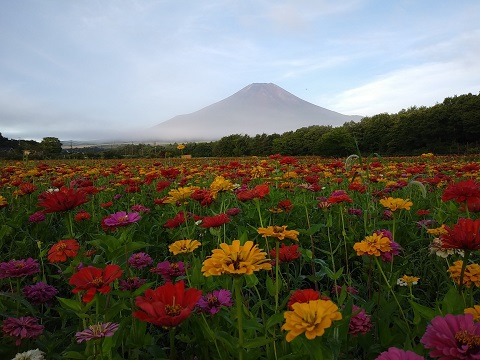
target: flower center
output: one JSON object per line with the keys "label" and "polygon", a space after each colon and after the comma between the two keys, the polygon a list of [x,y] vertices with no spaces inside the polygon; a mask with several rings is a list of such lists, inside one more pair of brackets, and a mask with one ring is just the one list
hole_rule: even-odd
{"label": "flower center", "polygon": [[179,268],[177,264],[175,263],[170,263],[170,265],[169,265],[171,270],[174,271],[178,271],[178,267]]}
{"label": "flower center", "polygon": [[95,287],[99,287],[103,285],[104,284],[104,280],[101,278],[94,278],[92,281],[92,283]]}
{"label": "flower center", "polygon": [[282,227],[277,226],[273,226],[273,229],[274,233],[282,233],[284,232],[284,228]]}
{"label": "flower center", "polygon": [[214,295],[210,295],[209,297],[208,295],[207,301],[210,307],[211,306],[216,306],[218,303],[218,298],[215,296]]}
{"label": "flower center", "polygon": [[102,325],[100,324],[96,324],[94,325],[90,325],[89,328],[92,332],[94,336],[99,336],[102,332]]}
{"label": "flower center", "polygon": [[165,313],[169,316],[177,316],[181,313],[182,307],[182,306],[178,304],[174,304],[172,305],[165,305]]}
{"label": "flower center", "polygon": [[472,334],[470,333],[466,330],[459,330],[455,335],[455,341],[456,339],[458,345],[467,345],[469,354],[470,353],[476,353],[479,349],[480,351],[480,336],[478,335]]}
{"label": "flower center", "polygon": [[117,222],[122,223],[127,222],[128,220],[128,215],[124,215],[126,216],[122,216],[117,218]]}
{"label": "flower center", "polygon": [[59,243],[56,247],[56,250],[60,252],[64,251],[67,247],[67,245],[63,242]]}

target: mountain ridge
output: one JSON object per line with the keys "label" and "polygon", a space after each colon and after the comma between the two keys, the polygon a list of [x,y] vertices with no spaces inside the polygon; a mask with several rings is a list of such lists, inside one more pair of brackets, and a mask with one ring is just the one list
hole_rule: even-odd
{"label": "mountain ridge", "polygon": [[226,98],[189,114],[178,115],[147,130],[149,137],[154,137],[159,140],[182,141],[198,141],[217,140],[225,136],[236,134],[248,135],[282,133],[313,125],[340,126],[349,121],[360,121],[363,116],[353,115],[346,115],[315,105],[300,98],[272,83],[252,83]]}

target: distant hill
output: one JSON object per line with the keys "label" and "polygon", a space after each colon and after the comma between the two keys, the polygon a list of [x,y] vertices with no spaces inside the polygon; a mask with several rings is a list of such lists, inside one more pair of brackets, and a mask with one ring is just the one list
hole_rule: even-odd
{"label": "distant hill", "polygon": [[218,102],[192,113],[176,116],[149,129],[147,137],[159,141],[206,141],[217,140],[225,136],[236,134],[243,134],[253,136],[257,134],[279,134],[314,125],[322,125],[341,126],[346,122],[362,120],[362,116],[352,115],[345,115],[326,109],[303,100],[272,83],[252,83],[234,94]]}

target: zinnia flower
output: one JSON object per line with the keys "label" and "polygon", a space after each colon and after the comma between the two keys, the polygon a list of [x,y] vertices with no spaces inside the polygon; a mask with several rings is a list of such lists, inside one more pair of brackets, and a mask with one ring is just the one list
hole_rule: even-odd
{"label": "zinnia flower", "polygon": [[234,184],[231,181],[227,180],[222,176],[217,176],[209,186],[210,192],[213,198],[216,198],[219,192],[226,191],[230,191],[234,188]]}
{"label": "zinnia flower", "polygon": [[87,193],[81,189],[77,190],[78,189],[70,188],[63,187],[58,190],[50,191],[46,191],[38,196],[39,201],[36,205],[44,208],[43,212],[48,213],[67,211],[75,208],[89,201],[91,199],[87,197]]}
{"label": "zinnia flower", "polygon": [[146,281],[145,279],[141,279],[137,277],[128,277],[127,279],[123,279],[119,280],[119,289],[122,291],[134,291],[141,287]]}
{"label": "zinnia flower", "polygon": [[263,236],[261,237],[274,237],[278,239],[279,240],[283,240],[287,238],[298,241],[298,238],[299,232],[295,230],[286,230],[287,226],[270,226],[266,228],[259,228],[258,227],[257,232]]}
{"label": "zinnia flower", "polygon": [[200,227],[205,228],[219,227],[220,226],[230,221],[229,217],[225,214],[224,213],[210,217],[203,217],[201,222]]}
{"label": "zinnia flower", "polygon": [[141,269],[152,264],[153,260],[150,255],[147,254],[143,252],[139,252],[131,255],[128,261],[128,264],[133,268],[137,269]]}
{"label": "zinnia flower", "polygon": [[1,194],[0,196],[0,208],[3,208],[8,206],[8,202],[5,197],[4,198]]}
{"label": "zinnia flower", "polygon": [[46,217],[44,213],[40,211],[38,211],[33,214],[29,216],[29,222],[32,223],[39,223],[45,221]]}
{"label": "zinnia flower", "polygon": [[299,289],[294,292],[290,297],[287,304],[288,309],[293,310],[293,309],[292,305],[296,303],[307,303],[307,302],[320,299],[320,294],[319,292],[312,289]]}
{"label": "zinnia flower", "polygon": [[196,189],[199,189],[196,187],[180,187],[177,189],[172,189],[168,192],[169,196],[165,201],[165,203],[174,204],[177,202],[184,202],[189,199]]}
{"label": "zinnia flower", "polygon": [[388,252],[392,250],[391,245],[391,240],[387,237],[382,234],[375,233],[371,236],[366,236],[365,239],[360,242],[354,244],[353,248],[357,253],[358,256],[363,255],[370,255],[379,256],[383,253]]}
{"label": "zinnia flower", "polygon": [[446,225],[447,234],[441,235],[440,239],[442,242],[442,247],[448,249],[459,249],[473,251],[480,250],[480,219],[475,220],[469,219],[459,219],[457,223],[453,225],[453,229]]}
{"label": "zinnia flower", "polygon": [[52,246],[48,252],[48,257],[47,255],[48,260],[52,263],[59,262],[65,262],[69,258],[73,258],[77,256],[80,247],[78,242],[72,238],[68,240],[61,240]]}
{"label": "zinnia flower", "polygon": [[12,260],[8,262],[4,262],[0,263],[0,279],[9,278],[17,278],[35,274],[40,272],[39,263],[35,259],[29,258],[25,260],[24,259],[20,260]]}
{"label": "zinnia flower", "polygon": [[480,323],[474,323],[472,314],[456,315],[447,314],[445,317],[437,316],[432,319],[420,341],[426,349],[432,349],[429,353],[429,357],[447,360],[480,359]]}
{"label": "zinnia flower", "polygon": [[170,282],[174,279],[179,276],[185,275],[185,267],[184,262],[177,262],[171,263],[168,261],[164,261],[157,264],[155,268],[150,269],[150,272],[161,275],[166,282]]}
{"label": "zinnia flower", "polygon": [[233,305],[232,295],[230,291],[223,289],[218,290],[214,290],[213,292],[210,292],[200,298],[197,303],[197,308],[201,311],[213,315],[220,311],[222,307],[232,307]]}
{"label": "zinnia flower", "polygon": [[402,286],[409,286],[416,285],[418,282],[420,278],[418,277],[403,275],[401,278],[397,279],[397,285]]}
{"label": "zinnia flower", "polygon": [[452,183],[448,185],[444,192],[442,196],[442,201],[454,200],[458,203],[466,204],[468,210],[474,212],[480,211],[480,184],[472,179],[468,179],[470,180],[461,181],[457,183]]}
{"label": "zinnia flower", "polygon": [[[467,264],[463,276],[463,284],[469,289],[473,283],[475,286],[480,287],[480,265],[476,264]],[[448,270],[450,273],[450,277],[459,285],[461,281],[461,271],[463,264],[462,260],[454,261],[454,265],[450,266]]]}
{"label": "zinnia flower", "polygon": [[4,320],[2,327],[4,334],[12,337],[17,338],[15,343],[17,347],[20,345],[22,340],[26,338],[36,338],[42,334],[44,330],[44,326],[39,324],[37,318],[30,316],[26,316],[18,318],[9,317]]}
{"label": "zinnia flower", "polygon": [[424,357],[421,356],[411,351],[407,351],[393,347],[391,347],[386,351],[381,353],[375,360],[424,360]]}
{"label": "zinnia flower", "polygon": [[[284,262],[290,262],[300,257],[302,255],[298,251],[299,244],[295,244],[290,246],[286,246],[285,243],[281,243],[281,245],[279,248],[279,263]],[[270,256],[275,259],[276,255],[276,249],[272,249],[270,252]]]}
{"label": "zinnia flower", "polygon": [[72,291],[75,294],[82,291],[86,291],[81,300],[86,303],[90,302],[94,297],[97,291],[103,294],[107,294],[111,289],[110,283],[119,278],[123,274],[123,270],[119,267],[121,266],[109,264],[104,269],[93,267],[86,267],[71,276],[69,283],[76,286]]}
{"label": "zinnia flower", "polygon": [[371,330],[373,326],[370,315],[366,314],[365,310],[360,308],[354,305],[352,307],[352,314],[355,314],[350,318],[349,327],[349,334],[356,336],[359,334],[366,334]]}
{"label": "zinnia flower", "polygon": [[86,329],[75,334],[76,340],[77,338],[77,343],[81,343],[83,341],[88,341],[102,338],[106,337],[113,336],[116,331],[120,328],[118,323],[106,322],[108,323],[100,323],[91,325]]}
{"label": "zinnia flower", "polygon": [[25,351],[27,352],[17,353],[13,359],[11,360],[43,360],[45,359],[44,354],[45,356],[45,353],[41,351],[37,348],[38,349],[31,350]]}
{"label": "zinnia flower", "polygon": [[474,307],[470,308],[468,308],[464,309],[464,313],[467,314],[467,313],[472,315],[474,321],[480,321],[480,306],[478,305],[474,305]]}
{"label": "zinnia flower", "polygon": [[225,243],[220,244],[221,249],[214,249],[211,256],[210,256],[203,262],[203,266],[201,270],[205,277],[225,274],[238,275],[251,275],[253,272],[261,270],[271,270],[271,265],[268,259],[266,257],[266,253],[261,250],[251,241],[246,241],[244,245],[240,245],[240,240],[233,240],[232,245],[229,245]]}
{"label": "zinnia flower", "polygon": [[31,304],[35,305],[39,305],[51,302],[55,297],[58,293],[58,291],[54,286],[46,284],[45,282],[38,282],[38,283],[30,285],[25,286],[22,290],[24,296]]}
{"label": "zinnia flower", "polygon": [[138,212],[127,213],[122,211],[114,214],[109,215],[104,221],[103,224],[109,227],[121,227],[129,225],[138,221],[142,218],[141,217]]}
{"label": "zinnia flower", "polygon": [[132,315],[142,321],[144,321],[167,328],[176,327],[191,315],[191,313],[203,293],[199,290],[192,288],[185,290],[184,280],[174,284],[169,282],[153,290],[148,288],[143,295],[136,298],[135,303],[139,309]]}
{"label": "zinnia flower", "polygon": [[87,212],[83,210],[80,210],[74,217],[75,221],[79,222],[90,219],[93,216]]}
{"label": "zinnia flower", "polygon": [[306,338],[311,340],[318,336],[322,336],[324,333],[326,328],[329,328],[334,320],[341,320],[342,316],[337,307],[331,300],[315,300],[304,303],[297,302],[292,305],[293,311],[287,311],[284,313],[285,323],[281,328],[290,332],[285,336],[288,343],[300,334],[305,333]]}
{"label": "zinnia flower", "polygon": [[410,209],[413,204],[409,199],[406,199],[389,197],[388,198],[384,198],[380,200],[380,203],[391,211],[393,212],[397,210],[405,209],[406,210],[410,210]]}
{"label": "zinnia flower", "polygon": [[201,246],[201,243],[197,240],[191,240],[188,239],[184,240],[179,240],[169,245],[169,251],[174,255],[191,253],[192,252],[196,249]]}

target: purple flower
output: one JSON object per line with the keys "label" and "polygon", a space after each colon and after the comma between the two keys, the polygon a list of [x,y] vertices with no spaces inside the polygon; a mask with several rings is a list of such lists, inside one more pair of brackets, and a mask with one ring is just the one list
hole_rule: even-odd
{"label": "purple flower", "polygon": [[128,277],[127,279],[123,279],[119,281],[119,289],[122,291],[130,291],[132,292],[136,290],[146,282],[146,280],[145,279],[141,279],[137,277]]}
{"label": "purple flower", "polygon": [[393,260],[393,256],[399,255],[402,249],[398,243],[394,241],[393,242],[393,237],[392,233],[388,230],[384,229],[379,230],[375,231],[376,234],[381,235],[390,239],[391,243],[390,244],[391,250],[387,252],[382,252],[381,257],[382,261],[386,262],[390,262]]}
{"label": "purple flower", "polygon": [[139,253],[132,254],[129,259],[128,262],[130,266],[136,269],[141,269],[149,265],[153,262],[152,258],[147,254],[143,252],[139,252]]}
{"label": "purple flower", "polygon": [[222,306],[227,307],[233,307],[232,293],[228,290],[222,289],[220,290],[215,290],[212,292],[210,292],[200,298],[196,305],[200,312],[201,311],[210,314],[215,314],[221,310]]}
{"label": "purple flower", "polygon": [[423,360],[425,359],[421,356],[411,351],[407,351],[399,349],[394,347],[390,347],[387,351],[381,353],[375,360]]}
{"label": "purple flower", "polygon": [[78,343],[81,343],[83,341],[87,341],[95,339],[99,339],[105,337],[113,336],[116,331],[118,330],[119,324],[115,323],[108,322],[106,323],[99,323],[94,325],[90,325],[87,329],[76,333],[75,337],[76,337]]}
{"label": "purple flower", "polygon": [[131,209],[132,211],[142,213],[146,213],[150,212],[150,209],[142,205],[138,204],[131,207]]}
{"label": "purple flower", "polygon": [[448,313],[445,317],[437,316],[432,319],[420,341],[426,349],[433,349],[429,352],[429,356],[433,358],[440,358],[444,360],[480,359],[480,323],[474,323],[472,314],[452,315]]}
{"label": "purple flower", "polygon": [[22,292],[24,296],[31,304],[35,305],[39,305],[51,302],[58,293],[58,290],[53,286],[49,285],[44,282],[39,282],[32,285],[28,285],[23,288]]}
{"label": "purple flower", "polygon": [[26,276],[34,274],[40,272],[39,263],[35,259],[29,258],[25,260],[24,259],[20,260],[13,260],[6,262],[0,263],[0,279],[9,278],[17,278]]}
{"label": "purple flower", "polygon": [[349,325],[349,334],[356,336],[359,334],[365,334],[369,332],[373,326],[370,315],[366,314],[365,310],[363,309],[357,313],[356,312],[361,309],[353,304],[352,309],[352,314],[356,314],[351,317]]}
{"label": "purple flower", "polygon": [[39,223],[45,221],[46,217],[44,213],[42,211],[38,211],[33,214],[29,216],[29,222],[32,223]]}
{"label": "purple flower", "polygon": [[17,318],[11,317],[4,320],[2,327],[4,334],[13,337],[17,338],[15,345],[19,346],[21,344],[21,340],[27,338],[35,338],[39,336],[43,333],[44,329],[43,325],[38,324],[38,321],[35,317],[29,316]]}
{"label": "purple flower", "polygon": [[394,216],[392,211],[387,209],[387,210],[384,211],[382,215],[382,219],[385,220],[389,220],[393,219],[393,215]]}
{"label": "purple flower", "polygon": [[129,225],[138,221],[142,218],[141,217],[137,212],[130,213],[122,212],[118,212],[114,214],[112,214],[109,216],[104,220],[104,224],[109,227],[120,227]]}
{"label": "purple flower", "polygon": [[151,269],[150,271],[158,275],[161,275],[163,279],[167,282],[171,282],[175,278],[179,276],[185,275],[185,266],[183,262],[170,263],[169,261],[159,262],[156,267]]}
{"label": "purple flower", "polygon": [[362,209],[350,208],[349,207],[348,212],[351,215],[357,216],[361,216],[363,213]]}
{"label": "purple flower", "polygon": [[120,199],[122,196],[121,194],[117,194],[115,195],[114,195],[113,199],[116,200]]}

